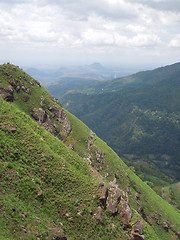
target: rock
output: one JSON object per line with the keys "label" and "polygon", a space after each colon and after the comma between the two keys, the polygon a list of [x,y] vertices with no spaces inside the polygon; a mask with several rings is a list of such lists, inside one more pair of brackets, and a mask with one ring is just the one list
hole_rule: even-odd
{"label": "rock", "polygon": [[47,119],[47,115],[45,111],[41,108],[36,109],[38,108],[33,108],[32,113],[31,111],[31,115],[37,122],[38,120],[40,124],[44,123]]}
{"label": "rock", "polygon": [[21,87],[19,86],[16,87],[16,92],[19,93],[21,89]]}
{"label": "rock", "polygon": [[115,193],[113,197],[117,203],[118,204],[119,204],[122,196],[121,191],[120,189],[116,189]]}
{"label": "rock", "polygon": [[169,225],[165,222],[163,222],[162,225],[164,229],[168,232],[169,230]]}
{"label": "rock", "polygon": [[62,228],[58,227],[54,227],[56,228],[50,228],[47,230],[51,230],[53,232],[54,238],[52,239],[59,240],[68,240],[68,239],[65,233]]}
{"label": "rock", "polygon": [[37,84],[40,88],[41,86],[41,84],[36,80],[34,80],[35,84]]}
{"label": "rock", "polygon": [[149,222],[147,217],[144,211],[143,207],[142,206],[139,210],[139,212],[145,221],[149,223],[151,226],[151,223]]}
{"label": "rock", "polygon": [[31,95],[31,92],[29,88],[23,85],[22,85],[21,89],[26,93],[30,95]]}
{"label": "rock", "polygon": [[12,133],[15,133],[17,131],[16,127],[12,126],[14,125],[9,125],[9,124],[4,127],[8,128]]}
{"label": "rock", "polygon": [[141,236],[143,234],[143,230],[144,228],[143,224],[141,220],[141,218],[140,218],[136,219],[136,220],[132,229],[132,231],[140,234]]}
{"label": "rock", "polygon": [[5,101],[9,102],[13,102],[14,100],[14,96],[12,95],[6,95],[4,98]]}
{"label": "rock", "polygon": [[118,185],[116,183],[116,177],[114,180],[109,183],[110,187],[114,188],[118,188]]}
{"label": "rock", "polygon": [[69,146],[70,149],[74,150],[74,144],[72,142]]}
{"label": "rock", "polygon": [[143,235],[137,234],[139,233],[134,233],[133,236],[133,240],[145,240],[145,236]]}
{"label": "rock", "polygon": [[106,203],[108,195],[108,189],[105,183],[101,183],[101,187],[100,185],[101,190],[100,188],[99,199],[100,201],[104,207],[105,209],[106,207]]}
{"label": "rock", "polygon": [[122,198],[121,197],[120,206],[120,215],[123,221],[124,226],[125,228],[129,227],[129,226],[131,222],[132,216],[132,212],[129,205],[128,201],[126,201]]}
{"label": "rock", "polygon": [[108,203],[107,208],[112,214],[114,217],[118,212],[118,204],[115,200],[113,203],[111,199]]}
{"label": "rock", "polygon": [[118,179],[119,179],[119,176],[116,172],[115,174],[115,178]]}
{"label": "rock", "polygon": [[111,212],[113,216],[117,214],[118,212],[118,204],[120,203],[121,197],[121,190],[119,189],[115,189],[114,191],[114,195],[113,195],[111,200],[108,201],[108,204],[107,209]]}
{"label": "rock", "polygon": [[39,191],[37,195],[37,196],[39,199],[43,199],[43,191]]}
{"label": "rock", "polygon": [[41,104],[40,102],[41,108],[45,102],[44,98],[45,97],[41,96]]}
{"label": "rock", "polygon": [[112,231],[115,232],[116,232],[117,228],[117,226],[113,224],[112,225]]}
{"label": "rock", "polygon": [[78,212],[77,215],[80,215],[78,216],[82,217],[82,212]]}
{"label": "rock", "polygon": [[100,208],[99,206],[96,214],[94,214],[94,219],[95,217],[96,221],[103,225],[104,221],[103,220],[103,214],[101,206]]}
{"label": "rock", "polygon": [[96,158],[97,162],[101,163],[103,159],[103,155],[101,150],[98,150],[96,153]]}
{"label": "rock", "polygon": [[57,119],[60,123],[63,123],[63,119],[64,120],[66,116],[64,111],[59,109],[59,108],[54,105],[53,105],[47,109],[53,113],[53,116],[52,117]]}
{"label": "rock", "polygon": [[136,192],[135,197],[136,200],[140,200],[140,198],[138,194]]}

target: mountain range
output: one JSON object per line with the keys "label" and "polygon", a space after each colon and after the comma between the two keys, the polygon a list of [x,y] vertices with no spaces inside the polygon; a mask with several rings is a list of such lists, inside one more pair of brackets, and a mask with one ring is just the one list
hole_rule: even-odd
{"label": "mountain range", "polygon": [[179,212],[159,196],[128,167],[117,154],[90,129],[72,114],[65,110],[47,90],[37,81],[18,67],[8,63],[0,66],[0,137],[1,143],[0,158],[0,235],[2,240],[9,239],[114,239],[163,239],[177,239],[180,235],[180,216]]}
{"label": "mountain range", "polygon": [[68,92],[60,99],[64,107],[74,114],[84,122],[99,136],[119,154],[129,166],[135,167],[136,173],[152,186],[156,187],[170,183],[179,181],[179,174],[180,166],[179,162],[180,156],[180,73],[180,63],[171,65],[152,70],[144,71],[125,77],[109,81],[102,81],[88,87],[82,91]]}

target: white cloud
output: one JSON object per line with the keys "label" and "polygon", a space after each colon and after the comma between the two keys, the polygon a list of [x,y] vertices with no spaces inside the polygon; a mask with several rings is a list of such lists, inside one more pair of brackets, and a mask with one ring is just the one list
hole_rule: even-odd
{"label": "white cloud", "polygon": [[[83,56],[83,59],[89,58],[87,53],[91,52],[94,58],[104,59],[110,56],[106,54],[111,52],[112,58],[117,59],[126,55],[137,58],[137,54],[149,57],[151,47],[153,53],[156,52],[161,53],[169,55],[172,51],[172,56],[175,55],[172,47],[179,46],[180,17],[179,6],[179,0],[125,0],[93,0],[89,1],[81,0],[52,0],[54,1],[46,0],[0,0],[0,51],[13,48],[12,56],[20,53],[14,49],[24,49],[21,52],[22,59],[28,54],[35,54],[37,48],[42,48],[42,50],[56,59],[60,56],[71,55],[73,49],[77,59]],[[40,53],[37,58],[38,61],[44,60]],[[175,6],[167,8],[172,2]],[[11,56],[11,52],[7,51],[9,55],[3,58]],[[177,11],[174,11],[176,5]]]}
{"label": "white cloud", "polygon": [[180,48],[180,34],[177,34],[175,38],[170,41],[169,46],[171,47]]}
{"label": "white cloud", "polygon": [[150,35],[146,34],[138,34],[129,41],[130,43],[130,45],[137,47],[151,47],[151,48],[158,45],[162,43],[162,42],[158,36],[154,34]]}

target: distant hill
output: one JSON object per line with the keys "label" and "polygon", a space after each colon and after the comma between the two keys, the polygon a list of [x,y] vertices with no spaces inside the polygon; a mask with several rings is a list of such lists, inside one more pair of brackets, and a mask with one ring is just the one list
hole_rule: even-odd
{"label": "distant hill", "polygon": [[0,68],[0,186],[0,236],[1,240],[22,239],[81,239],[142,239],[152,240],[177,239],[180,235],[180,213],[159,196],[145,183],[121,160],[115,152],[92,131],[73,115],[66,111],[46,89],[37,81],[18,67],[11,64],[2,64]]}
{"label": "distant hill", "polygon": [[[95,94],[79,93],[70,93],[64,96],[61,100],[65,108],[77,116],[99,135],[103,139],[122,157],[126,158],[129,165],[135,166],[136,172],[147,180],[151,180],[154,184],[158,184],[158,178],[164,181],[171,181],[160,175],[158,169],[167,176],[169,176],[172,180],[179,181],[180,160],[180,69],[180,63],[179,63],[149,71],[140,72],[130,76],[106,82],[98,83],[91,92]],[[148,162],[148,168],[143,164]],[[149,177],[155,174],[156,178]],[[141,173],[145,174],[142,176]]]}

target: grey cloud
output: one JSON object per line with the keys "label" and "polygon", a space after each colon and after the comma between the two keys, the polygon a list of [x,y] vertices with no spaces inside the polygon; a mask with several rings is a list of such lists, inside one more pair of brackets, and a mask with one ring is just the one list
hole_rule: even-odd
{"label": "grey cloud", "polygon": [[[162,1],[148,0],[136,0],[137,3],[139,3],[148,7],[154,8],[154,9],[158,10],[167,11],[180,12],[180,1],[178,0],[166,0]],[[128,0],[129,2],[134,3],[135,1],[133,0]]]}
{"label": "grey cloud", "polygon": [[104,0],[90,0],[92,1],[76,0],[77,1],[72,0],[66,1],[68,0],[57,0],[50,2],[48,0],[44,0],[44,4],[54,4],[58,7],[63,9],[72,17],[74,17],[81,20],[87,20],[89,15],[94,14],[96,14],[105,18],[114,19],[129,19],[137,17],[137,14],[133,11],[132,10],[134,9],[128,9],[128,7],[126,7],[126,2],[124,7],[122,4],[115,4],[113,5],[108,3],[108,1]]}

